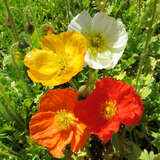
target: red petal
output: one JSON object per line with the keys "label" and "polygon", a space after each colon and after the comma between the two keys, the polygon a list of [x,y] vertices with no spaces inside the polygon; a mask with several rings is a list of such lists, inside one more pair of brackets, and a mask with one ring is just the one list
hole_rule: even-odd
{"label": "red petal", "polygon": [[102,127],[101,125],[101,129],[96,131],[97,130],[91,130],[91,133],[94,134],[98,135],[99,138],[104,142],[105,142],[109,141],[112,137],[112,132],[113,132],[117,133],[119,130],[120,123],[116,118],[116,117],[113,118],[107,121],[106,122]]}
{"label": "red petal", "polygon": [[137,124],[140,119],[142,118],[142,116],[144,109],[142,105],[143,103],[140,98],[136,93],[134,90],[134,88],[130,85],[126,83],[119,81],[119,85],[123,86],[119,92],[119,96],[117,101],[117,105],[118,111],[117,113],[122,123],[126,124],[124,125],[129,125],[133,126]]}

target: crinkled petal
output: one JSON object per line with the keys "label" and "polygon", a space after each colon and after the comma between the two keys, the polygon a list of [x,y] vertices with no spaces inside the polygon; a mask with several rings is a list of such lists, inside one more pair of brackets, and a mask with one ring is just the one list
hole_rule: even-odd
{"label": "crinkled petal", "polygon": [[39,113],[38,113],[32,116],[32,119],[31,119],[29,124],[30,134],[34,141],[41,145],[49,148],[54,146],[59,140],[60,136],[59,134],[59,130],[55,127],[54,122],[54,115],[56,115],[52,112],[43,112]]}
{"label": "crinkled petal", "polygon": [[62,131],[61,134],[60,138],[58,142],[55,147],[51,148],[49,148],[50,153],[55,157],[57,158],[61,158],[63,156],[63,152],[67,144],[69,144],[71,142],[73,135],[73,131]]}
{"label": "crinkled petal", "polygon": [[104,142],[108,142],[112,137],[112,132],[117,133],[119,130],[120,122],[116,119],[112,118],[111,120],[106,121],[106,122],[102,127],[101,125],[101,129],[97,132],[93,130],[93,132],[91,129],[91,133],[98,135],[99,138]]}
{"label": "crinkled petal", "polygon": [[120,94],[118,98],[118,102],[117,106],[118,110],[118,115],[122,123],[126,125],[133,126],[137,124],[138,122],[142,117],[142,116],[144,109],[142,105],[143,105],[143,103],[140,98],[138,94],[136,94],[133,87],[126,83],[120,81],[118,84],[122,86],[120,90]]}
{"label": "crinkled petal", "polygon": [[27,53],[27,54],[24,59],[24,64],[32,70],[36,70],[35,71],[45,75],[49,75],[53,74],[56,70],[58,64],[57,61],[54,60],[58,58],[52,51],[45,50],[33,49],[31,52]]}
{"label": "crinkled petal", "polygon": [[77,98],[79,94],[78,92],[73,90],[74,89],[68,88],[64,89],[59,89],[49,90],[42,96],[40,101],[39,112],[46,112],[50,111],[55,112],[58,110],[63,109],[67,109],[69,111],[73,111],[76,103],[77,102]]}
{"label": "crinkled petal", "polygon": [[82,123],[79,121],[78,122],[74,122],[76,123],[74,129],[74,134],[73,138],[71,142],[71,148],[72,152],[76,152],[84,146],[89,138],[90,134],[89,130],[86,125]]}
{"label": "crinkled petal", "polygon": [[106,15],[107,14],[99,12],[97,13],[96,13],[92,19],[91,26],[91,31],[94,32],[102,33],[102,34],[110,29],[112,24],[114,20],[115,19],[111,17]]}
{"label": "crinkled petal", "polygon": [[58,35],[53,34],[49,34],[45,36],[40,40],[40,42],[42,49],[47,50],[51,50],[53,52],[57,54],[61,54],[64,53],[64,44],[62,38],[57,34]]}
{"label": "crinkled petal", "polygon": [[68,30],[73,30],[83,33],[81,34],[88,32],[86,33],[90,32],[91,24],[91,18],[87,11],[83,10],[85,11],[83,11],[75,17],[73,19],[70,23],[68,27]]}
{"label": "crinkled petal", "polygon": [[[43,49],[42,50],[36,49],[34,49],[25,56],[24,62],[26,66],[30,68],[30,69],[28,73],[31,79],[36,82],[40,82],[44,85],[47,86],[54,86],[62,84],[68,82],[74,76],[83,69],[84,57],[86,53],[87,47],[86,40],[84,36],[83,36],[78,32],[73,31],[69,31],[67,32],[62,33],[59,35],[48,35],[41,39],[41,45]],[[54,39],[54,37],[57,41],[55,44]]]}

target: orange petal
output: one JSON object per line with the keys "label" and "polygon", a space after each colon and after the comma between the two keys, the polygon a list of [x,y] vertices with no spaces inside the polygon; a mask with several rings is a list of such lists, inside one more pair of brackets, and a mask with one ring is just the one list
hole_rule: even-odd
{"label": "orange petal", "polygon": [[49,150],[52,155],[57,158],[61,158],[63,156],[63,152],[67,144],[69,144],[71,142],[73,135],[73,131],[62,131],[61,134],[60,138],[58,142],[54,148],[50,148]]}
{"label": "orange petal", "polygon": [[74,108],[77,101],[77,97],[79,94],[78,92],[70,88],[65,88],[67,89],[60,89],[48,90],[46,94],[43,95],[40,101],[39,112],[47,112],[49,111],[56,112],[57,110],[66,109],[71,112],[72,112]]}
{"label": "orange petal", "polygon": [[42,113],[38,113],[32,116],[32,118],[29,124],[30,134],[34,141],[43,146],[45,146],[49,148],[52,147],[54,147],[57,143],[60,137],[59,132],[59,130],[55,127],[54,122],[54,115],[56,115],[52,112],[40,112]]}
{"label": "orange petal", "polygon": [[76,123],[76,126],[74,130],[74,134],[73,138],[71,142],[71,148],[72,152],[76,152],[84,146],[89,138],[90,135],[89,130],[86,125],[85,126],[82,122],[81,124],[78,120],[78,123]]}

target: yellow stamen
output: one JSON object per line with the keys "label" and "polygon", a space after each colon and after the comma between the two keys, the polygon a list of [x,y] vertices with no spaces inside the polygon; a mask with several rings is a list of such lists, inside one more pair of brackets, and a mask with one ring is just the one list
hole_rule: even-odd
{"label": "yellow stamen", "polygon": [[91,52],[91,54],[96,55],[98,53],[102,53],[108,49],[107,44],[106,46],[107,41],[106,38],[103,37],[101,33],[95,33],[87,35],[87,43],[89,52]]}
{"label": "yellow stamen", "polygon": [[71,126],[73,125],[74,121],[75,118],[73,114],[68,112],[64,109],[57,111],[55,116],[54,119],[54,123],[56,126],[57,127],[61,130],[66,130]]}
{"label": "yellow stamen", "polygon": [[104,116],[107,120],[110,119],[115,115],[116,111],[116,101],[105,101],[104,105],[103,103],[104,109],[103,114]]}

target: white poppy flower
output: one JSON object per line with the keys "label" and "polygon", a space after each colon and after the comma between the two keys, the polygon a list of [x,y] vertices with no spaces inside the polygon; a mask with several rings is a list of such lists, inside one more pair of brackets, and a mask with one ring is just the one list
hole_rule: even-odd
{"label": "white poppy flower", "polygon": [[81,32],[86,38],[88,47],[87,53],[85,57],[85,63],[90,67],[94,69],[109,69],[114,67],[118,62],[118,61],[122,55],[127,43],[128,37],[125,29],[122,22],[118,21],[112,17],[108,16],[104,13],[98,12],[100,13],[95,14],[93,18],[91,18],[87,11],[83,11],[75,17],[73,19],[69,25],[67,30],[73,30]]}

